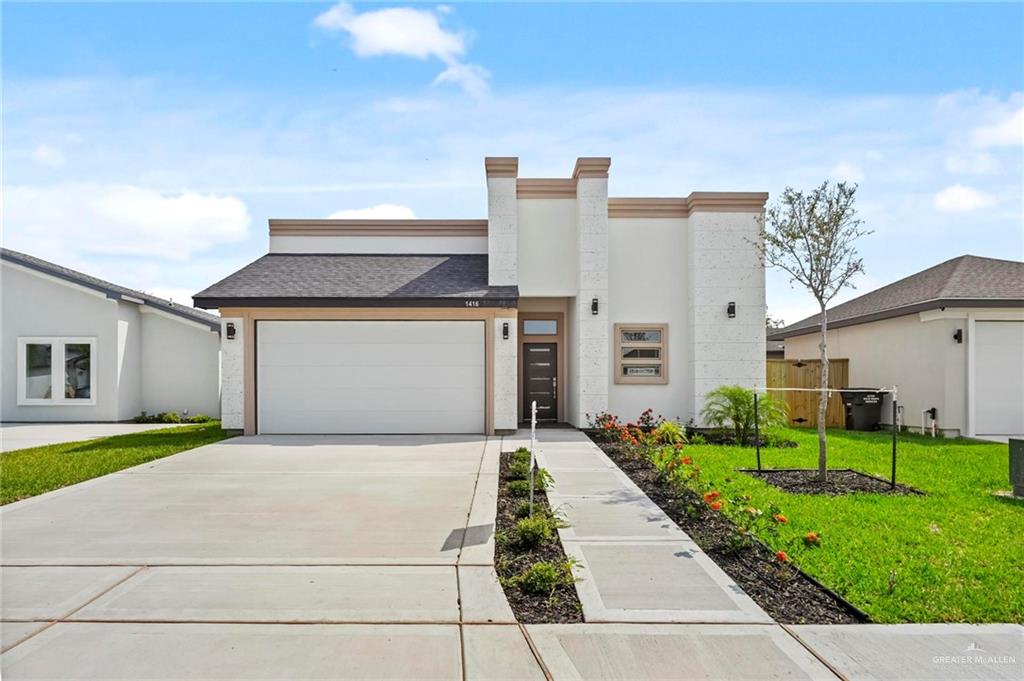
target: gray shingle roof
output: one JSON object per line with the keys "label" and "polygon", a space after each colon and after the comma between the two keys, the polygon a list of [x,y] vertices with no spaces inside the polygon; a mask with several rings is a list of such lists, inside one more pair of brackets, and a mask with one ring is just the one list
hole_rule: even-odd
{"label": "gray shingle roof", "polygon": [[483,254],[427,255],[398,254],[392,255],[343,254],[268,254],[194,296],[195,305],[205,307],[270,304],[319,305],[359,304],[406,304],[416,300],[456,304],[463,299],[474,298],[490,304],[515,305],[519,295],[517,286],[488,286],[488,256]]}
{"label": "gray shingle roof", "polygon": [[[828,310],[828,328],[834,328],[899,316],[942,307],[1024,307],[1024,262],[987,258],[970,255],[964,255],[942,263],[846,302]],[[820,324],[820,315],[814,315],[770,334],[768,338],[776,340],[818,331]]]}
{"label": "gray shingle roof", "polygon": [[126,297],[136,299],[128,302],[136,302],[140,299],[146,305],[186,319],[201,323],[216,331],[220,331],[220,317],[189,306],[178,305],[168,300],[143,292],[118,285],[24,253],[2,248],[0,252],[0,258],[27,268],[104,293],[107,297],[118,300]]}

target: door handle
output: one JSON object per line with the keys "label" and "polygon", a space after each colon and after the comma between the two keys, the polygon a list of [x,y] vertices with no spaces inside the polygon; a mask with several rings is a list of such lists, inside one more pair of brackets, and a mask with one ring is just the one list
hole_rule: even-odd
{"label": "door handle", "polygon": [[553,377],[555,378],[552,378],[552,394],[554,399],[557,399],[557,377]]}

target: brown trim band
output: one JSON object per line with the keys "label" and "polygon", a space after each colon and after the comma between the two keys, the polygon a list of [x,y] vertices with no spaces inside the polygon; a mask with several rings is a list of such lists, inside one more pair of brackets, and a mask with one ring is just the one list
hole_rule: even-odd
{"label": "brown trim band", "polygon": [[518,157],[485,157],[484,161],[485,167],[485,172],[487,177],[503,177],[516,178],[518,174]]}
{"label": "brown trim band", "polygon": [[487,236],[487,219],[457,220],[417,219],[411,220],[342,220],[270,219],[269,224],[269,232],[271,236],[472,236]]}
{"label": "brown trim band", "polygon": [[611,161],[610,157],[579,157],[576,161],[572,176],[574,180],[581,178],[608,178],[609,174],[609,169]]}
{"label": "brown trim band", "polygon": [[693,192],[687,197],[664,198],[660,197],[608,197],[608,218],[685,218],[694,212],[711,212],[762,213],[769,194],[761,192]]}
{"label": "brown trim band", "polygon": [[265,297],[231,298],[203,297],[193,299],[196,306],[204,309],[223,308],[467,308],[504,308],[513,309],[517,307],[518,297],[462,297],[418,298],[406,297],[384,298],[292,297]]}
{"label": "brown trim band", "polygon": [[569,178],[530,178],[528,179],[518,179],[517,184],[517,198],[523,199],[540,198],[576,198],[576,180]]}

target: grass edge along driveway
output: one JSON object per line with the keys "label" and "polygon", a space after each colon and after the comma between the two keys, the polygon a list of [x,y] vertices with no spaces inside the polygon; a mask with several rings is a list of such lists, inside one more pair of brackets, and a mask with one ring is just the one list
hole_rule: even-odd
{"label": "grass edge along driveway", "polygon": [[62,443],[11,451],[0,454],[0,506],[114,472],[225,439],[232,435],[221,429],[219,420],[201,424],[173,426],[167,428],[82,441]]}
{"label": "grass edge along driveway", "polygon": [[[947,440],[900,434],[897,481],[926,492],[925,497],[860,494],[841,497],[789,494],[734,469],[755,467],[755,449],[707,445],[688,445],[685,451],[727,499],[749,494],[755,507],[775,502],[788,520],[776,537],[763,537],[773,548],[785,550],[800,567],[868,613],[876,622],[1024,622],[1024,502],[993,497],[993,491],[1009,489],[1007,445],[963,439]],[[861,433],[836,430],[829,432],[829,468],[852,468],[888,479],[891,460],[891,433]],[[789,428],[782,435],[799,443],[795,449],[762,449],[764,468],[817,467],[817,433]],[[810,531],[821,533],[821,547],[805,546],[803,537]]]}

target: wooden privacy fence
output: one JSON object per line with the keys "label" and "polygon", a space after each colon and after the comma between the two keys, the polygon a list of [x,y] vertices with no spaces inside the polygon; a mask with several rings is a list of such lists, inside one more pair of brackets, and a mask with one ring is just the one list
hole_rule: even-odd
{"label": "wooden privacy fence", "polygon": [[[819,388],[821,375],[821,360],[802,360],[768,359],[766,382],[767,388]],[[807,427],[817,427],[818,392],[773,392],[773,397],[785,401],[788,406],[790,424],[794,426]],[[845,410],[840,393],[834,392],[830,397],[826,414],[826,427],[845,427]],[[848,387],[848,359],[830,359],[829,364],[829,388]]]}

